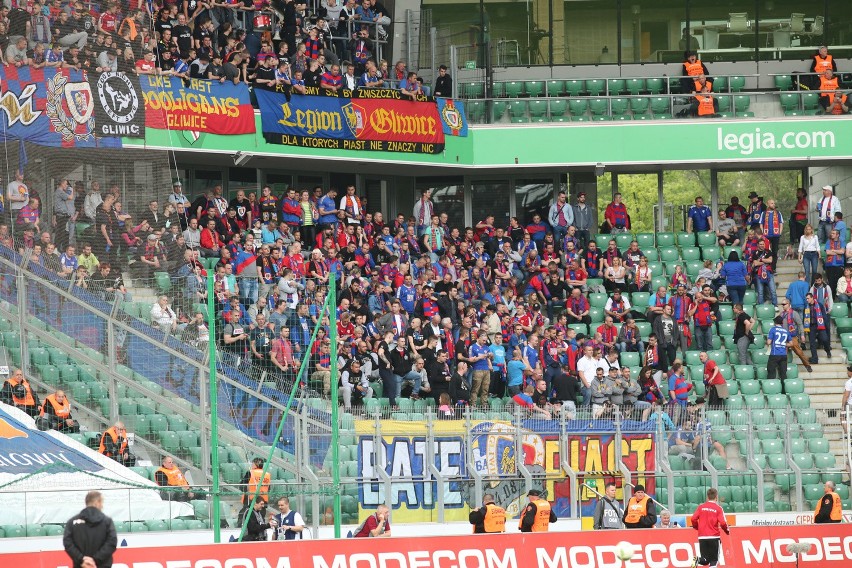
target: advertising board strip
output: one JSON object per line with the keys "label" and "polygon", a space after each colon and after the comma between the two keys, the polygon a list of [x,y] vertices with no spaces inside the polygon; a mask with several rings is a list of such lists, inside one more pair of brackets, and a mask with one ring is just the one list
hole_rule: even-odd
{"label": "advertising board strip", "polygon": [[[470,568],[638,568],[688,568],[698,551],[694,531],[687,529],[651,529],[570,533],[548,533],[406,538],[299,541],[118,549],[113,568]],[[810,550],[797,558],[800,568],[845,568],[852,565],[852,533],[845,524],[815,526],[733,528],[730,537],[722,537],[724,557],[719,565],[728,568],[745,568],[749,566],[776,568],[796,566],[797,556],[787,552],[787,545],[796,542],[810,544]],[[0,555],[0,565],[34,568],[58,568],[71,566],[68,557],[60,550],[38,553]],[[623,540],[634,545],[634,557],[622,564],[616,556],[617,545]]]}

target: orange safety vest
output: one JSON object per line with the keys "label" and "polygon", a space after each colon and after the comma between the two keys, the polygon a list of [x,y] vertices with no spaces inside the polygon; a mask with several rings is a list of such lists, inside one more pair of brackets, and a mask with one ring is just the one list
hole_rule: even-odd
{"label": "orange safety vest", "polygon": [[704,95],[697,95],[695,97],[698,102],[698,116],[704,116],[711,115],[715,114],[714,100],[711,95],[702,94]]}
{"label": "orange safety vest", "polygon": [[14,389],[13,391],[12,400],[15,405],[24,406],[35,406],[35,401],[32,393],[32,389],[28,381],[24,377],[19,381],[13,378],[8,378],[7,381],[13,388],[21,384],[25,387],[26,393],[24,397],[20,398],[14,395]]}
{"label": "orange safety vest", "polygon": [[[832,114],[843,114],[842,108],[836,108],[832,106],[834,102],[835,98],[835,93],[829,93],[828,96],[829,102],[829,106],[832,107],[831,110]],[[840,100],[842,105],[845,105],[847,100],[847,96],[842,94]]]}
{"label": "orange safety vest", "polygon": [[696,76],[702,74],[704,70],[702,62],[698,59],[696,59],[695,63],[689,63],[689,61],[685,61],[683,64],[688,76]]}
{"label": "orange safety vest", "polygon": [[45,408],[48,403],[52,405],[54,415],[61,419],[66,419],[70,417],[71,411],[70,403],[66,397],[64,404],[60,404],[56,399],[55,393],[46,397],[41,409],[40,416],[42,418],[45,414]]}
{"label": "orange safety vest", "polygon": [[823,75],[820,78],[820,85],[819,90],[824,91],[833,91],[837,89],[839,85],[837,76],[833,76],[832,79],[826,79]]}
{"label": "orange safety vest", "polygon": [[266,473],[261,483],[262,468],[253,468],[250,472],[250,478],[248,484],[248,489],[247,494],[244,498],[244,503],[250,502],[259,484],[261,486],[258,497],[267,497],[271,480],[271,476],[269,472]]}
{"label": "orange safety vest", "polygon": [[[694,90],[697,92],[701,92],[703,86],[698,80],[694,81]],[[712,85],[713,85],[712,81],[706,80],[705,79],[705,84],[709,86],[710,91],[712,91]]]}
{"label": "orange safety vest", "polygon": [[[534,502],[536,509],[536,514],[531,528],[531,532],[548,532],[549,528],[551,507],[549,502],[543,499],[539,499]],[[519,529],[522,527],[523,519],[523,512],[518,524]]]}
{"label": "orange safety vest", "polygon": [[832,57],[831,55],[827,55],[824,59],[818,54],[814,55],[815,61],[815,72],[822,73],[826,70],[830,69],[833,70]]}
{"label": "orange safety vest", "polygon": [[[832,509],[830,514],[830,518],[832,522],[842,522],[842,503],[841,499],[837,493],[831,492],[826,495],[831,495],[833,501],[832,505]],[[815,519],[820,509],[820,504],[822,499],[821,498],[819,503],[818,503],[814,513],[814,517]]]}
{"label": "orange safety vest", "polygon": [[[116,443],[119,436],[114,426],[105,431],[101,438],[100,446],[98,452],[109,457],[112,457],[112,455],[107,453],[105,446],[103,441],[105,436],[109,435],[114,443]],[[118,453],[123,454],[127,451],[127,440],[128,439],[124,438],[121,446]]]}
{"label": "orange safety vest", "polygon": [[[484,516],[483,525],[485,533],[501,533],[505,532],[506,513],[505,509],[493,503],[489,503],[485,507],[486,510]],[[474,527],[474,533],[477,528]]]}
{"label": "orange safety vest", "polygon": [[638,523],[641,519],[641,518],[647,514],[647,505],[650,499],[647,495],[640,501],[636,501],[636,497],[632,497],[628,505],[628,512],[624,519],[625,525]]}
{"label": "orange safety vest", "polygon": [[179,469],[180,468],[175,467],[171,469],[167,469],[161,466],[157,471],[162,473],[167,477],[168,486],[174,486],[187,487],[188,483]]}

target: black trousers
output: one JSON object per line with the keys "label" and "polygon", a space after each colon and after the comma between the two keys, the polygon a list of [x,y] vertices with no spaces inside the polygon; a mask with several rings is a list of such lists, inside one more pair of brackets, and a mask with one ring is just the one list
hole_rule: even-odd
{"label": "black trousers", "polygon": [[770,355],[767,364],[767,379],[773,380],[777,377],[781,380],[783,389],[783,384],[786,379],[787,371],[787,354],[782,355]]}
{"label": "black trousers", "polygon": [[699,552],[700,556],[698,560],[698,566],[707,566],[711,568],[716,568],[718,561],[720,545],[720,538],[701,538],[699,541]]}

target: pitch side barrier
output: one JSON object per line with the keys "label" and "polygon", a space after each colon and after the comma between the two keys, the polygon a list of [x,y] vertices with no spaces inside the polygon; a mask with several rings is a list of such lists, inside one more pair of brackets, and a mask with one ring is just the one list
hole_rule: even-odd
{"label": "pitch side barrier", "polygon": [[[696,531],[680,528],[569,533],[483,535],[470,536],[302,541],[139,548],[120,548],[115,555],[114,568],[621,568],[623,563],[616,557],[616,544],[622,541],[634,543],[634,557],[623,564],[624,568],[688,568],[697,552]],[[730,568],[796,566],[797,556],[788,551],[788,545],[795,543],[810,544],[810,551],[800,555],[797,564],[803,568],[847,568],[852,565],[852,532],[847,524],[784,527],[759,527],[733,528],[731,536],[723,536],[724,563],[720,565]],[[61,550],[36,553],[0,555],[0,567],[49,568],[71,567],[68,557]]]}

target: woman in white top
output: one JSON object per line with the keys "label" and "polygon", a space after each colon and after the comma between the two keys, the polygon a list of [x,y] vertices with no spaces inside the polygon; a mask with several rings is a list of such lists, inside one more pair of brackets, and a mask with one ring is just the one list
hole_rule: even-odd
{"label": "woman in white top", "polygon": [[622,290],[626,289],[625,282],[627,271],[619,257],[614,257],[611,266],[607,267],[604,274],[604,287],[610,292],[617,288]]}
{"label": "woman in white top", "polygon": [[652,272],[650,266],[649,268],[647,258],[643,256],[640,260],[638,265],[635,269],[635,273],[633,283],[631,287],[631,291],[636,292],[649,292],[652,279]]}
{"label": "woman in white top", "polygon": [[799,238],[798,253],[798,259],[800,264],[802,264],[809,285],[813,283],[813,275],[817,272],[820,255],[820,245],[818,237],[815,233],[813,227],[808,223],[804,228],[804,234]]}
{"label": "woman in white top", "polygon": [[153,305],[150,314],[152,323],[157,326],[167,335],[173,332],[177,329],[177,317],[175,312],[168,304],[168,298],[165,296],[160,296],[157,303]]}

